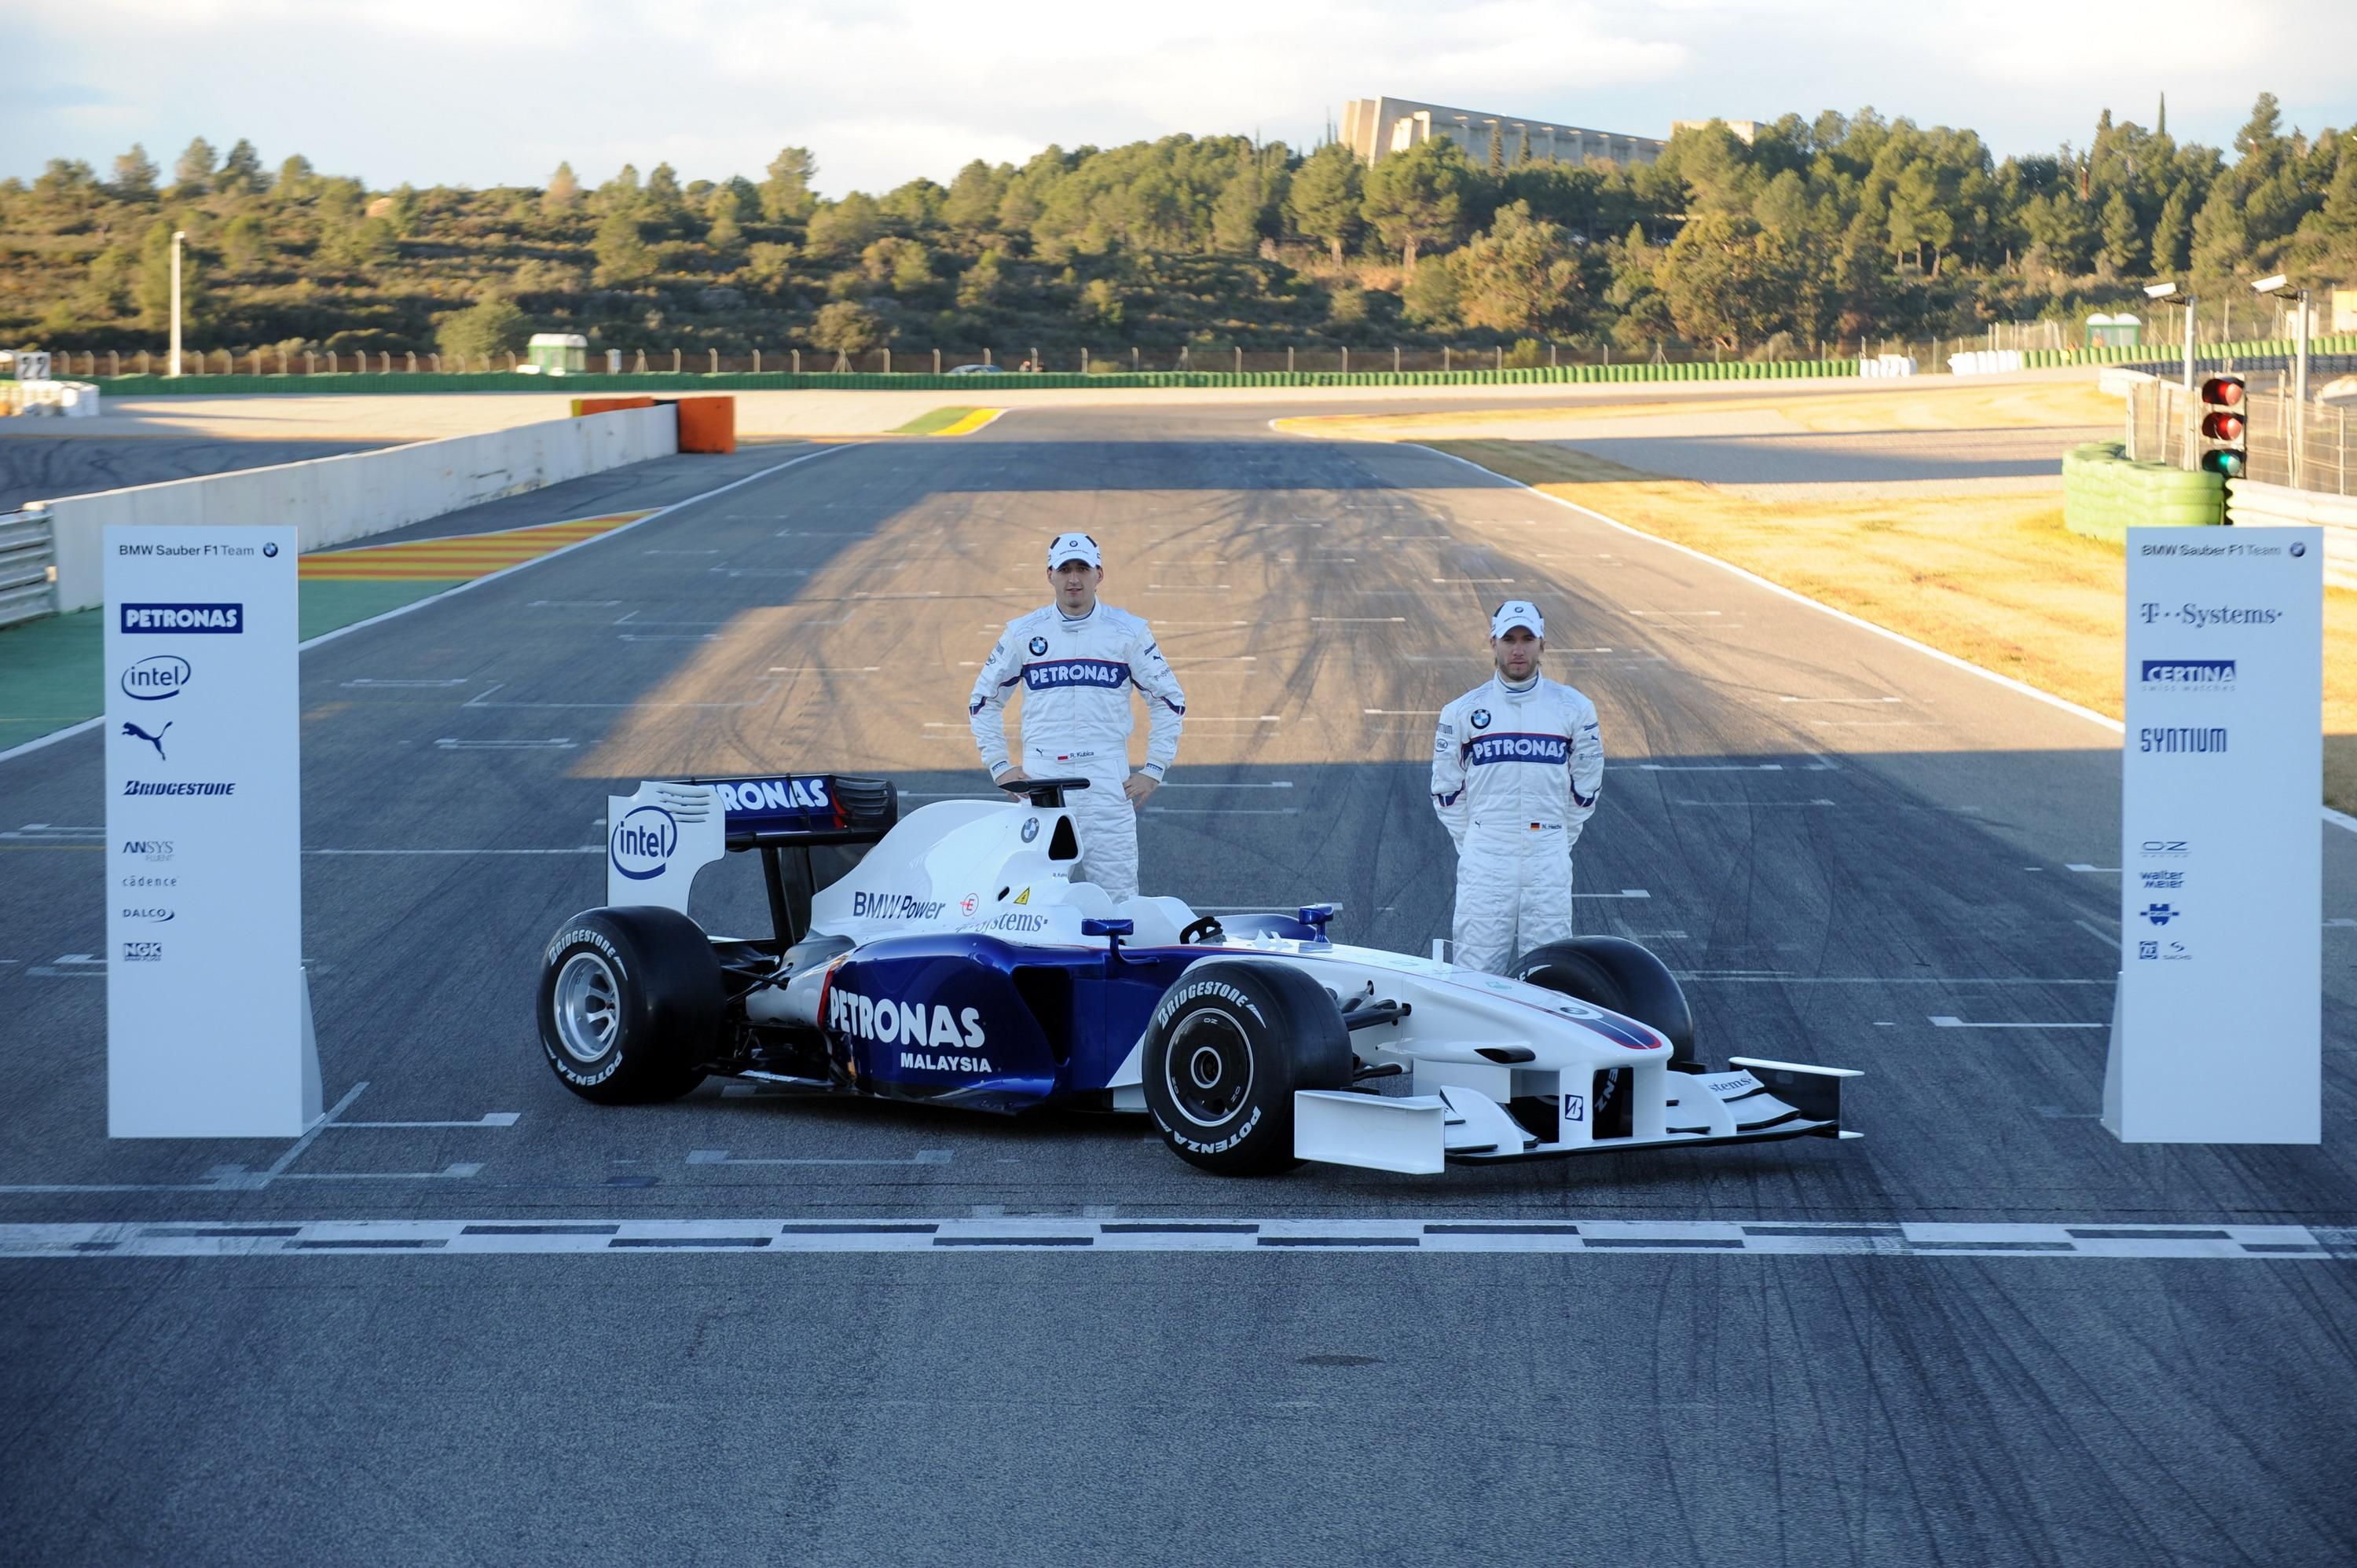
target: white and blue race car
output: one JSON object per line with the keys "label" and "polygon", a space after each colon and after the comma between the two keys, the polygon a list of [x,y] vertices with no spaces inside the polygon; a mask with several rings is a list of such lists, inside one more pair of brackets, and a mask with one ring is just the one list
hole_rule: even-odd
{"label": "white and blue race car", "polygon": [[[1010,786],[1009,800],[939,801],[899,817],[897,789],[882,779],[803,775],[650,782],[610,802],[608,904],[567,918],[546,945],[537,1009],[545,1058],[569,1089],[604,1104],[666,1101],[718,1074],[820,1094],[919,1101],[1006,1113],[1055,1105],[1147,1115],[1181,1158],[1217,1173],[1265,1174],[1307,1160],[1407,1173],[1440,1172],[1448,1161],[1482,1162],[1815,1136],[1841,1139],[1843,1069],[1738,1058],[1720,1072],[1695,1058],[1691,1015],[1674,978],[1650,950],[1617,937],[1574,938],[1524,954],[1510,978],[1329,940],[1333,906],[1214,919],[1169,897],[1114,900],[1073,875],[1080,847],[1063,797],[1086,780],[1041,779]],[[695,874],[735,849],[760,857],[774,930],[761,938],[710,935],[687,915]],[[812,850],[825,845],[869,846],[846,875],[814,889]]]}

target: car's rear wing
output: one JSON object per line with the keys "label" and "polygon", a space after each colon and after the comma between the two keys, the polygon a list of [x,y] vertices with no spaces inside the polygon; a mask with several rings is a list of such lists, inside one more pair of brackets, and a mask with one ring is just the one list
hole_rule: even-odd
{"label": "car's rear wing", "polygon": [[885,779],[823,774],[688,779],[678,783],[713,788],[723,810],[726,847],[730,850],[801,845],[873,843],[879,841],[898,821],[898,787]]}
{"label": "car's rear wing", "polygon": [[[644,781],[630,797],[609,797],[607,850],[609,905],[660,905],[685,913],[696,872],[737,849],[759,851],[778,940],[791,943],[815,880],[808,854],[813,847],[863,845],[879,842],[898,820],[898,789],[888,779],[843,775],[809,774]],[[796,851],[791,886],[784,855]]]}

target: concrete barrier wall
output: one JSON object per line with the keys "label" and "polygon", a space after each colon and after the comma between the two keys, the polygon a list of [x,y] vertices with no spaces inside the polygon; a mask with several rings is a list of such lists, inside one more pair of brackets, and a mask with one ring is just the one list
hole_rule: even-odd
{"label": "concrete barrier wall", "polygon": [[2237,479],[2227,482],[2227,517],[2237,527],[2286,526],[2320,526],[2325,542],[2325,580],[2330,586],[2357,590],[2357,499]]}
{"label": "concrete barrier wall", "polygon": [[103,603],[102,531],[111,524],[226,525],[285,523],[297,528],[298,548],[307,553],[427,520],[476,503],[676,452],[676,414],[673,407],[661,406],[561,420],[390,448],[60,499],[48,503],[55,536],[59,610],[61,614]]}

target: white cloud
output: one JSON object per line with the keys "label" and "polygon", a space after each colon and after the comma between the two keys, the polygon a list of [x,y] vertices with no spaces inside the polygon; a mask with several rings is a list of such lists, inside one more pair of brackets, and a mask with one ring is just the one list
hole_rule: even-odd
{"label": "white cloud", "polygon": [[2222,144],[2263,86],[2283,97],[2287,120],[2311,129],[2357,121],[2357,8],[2341,0],[2241,0],[2231,25],[2236,48],[2206,48],[2215,9],[2199,0],[1992,0],[1939,11],[1865,0],[1662,0],[1643,7],[1539,0],[1198,1],[1152,9],[1061,0],[0,0],[0,58],[46,95],[39,113],[0,118],[0,174],[31,175],[50,156],[104,162],[135,137],[166,162],[196,134],[221,145],[249,135],[272,160],[295,151],[375,183],[537,183],[564,157],[587,178],[668,159],[688,178],[757,172],[782,144],[814,147],[825,189],[885,188],[920,174],[944,180],[968,157],[1018,160],[1049,143],[1103,145],[1176,133],[1252,133],[1306,144],[1350,97],[1389,93],[1652,135],[1684,116],[1763,117],[1874,103],[1886,114],[1975,127],[2000,154],[2085,140],[2099,108],[2147,121],[2158,92],[2169,92],[2173,131]]}

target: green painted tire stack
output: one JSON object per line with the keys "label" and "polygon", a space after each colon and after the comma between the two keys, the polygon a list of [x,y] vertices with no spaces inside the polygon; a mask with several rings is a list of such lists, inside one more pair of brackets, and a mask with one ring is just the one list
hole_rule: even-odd
{"label": "green painted tire stack", "polygon": [[2223,482],[2219,475],[2126,459],[2121,445],[2104,443],[2074,446],[2063,458],[2066,527],[2088,537],[2121,542],[2129,526],[2212,526],[2223,523]]}

